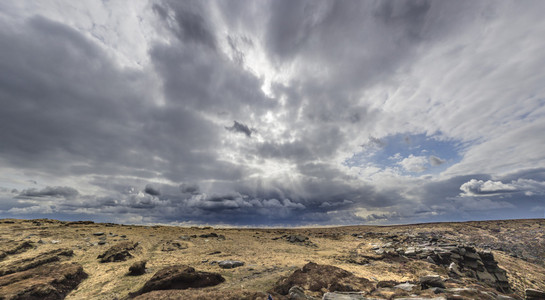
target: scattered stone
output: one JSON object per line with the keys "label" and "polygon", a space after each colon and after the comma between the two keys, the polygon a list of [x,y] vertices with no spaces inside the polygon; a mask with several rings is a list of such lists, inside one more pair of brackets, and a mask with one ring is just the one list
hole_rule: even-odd
{"label": "scattered stone", "polygon": [[230,260],[226,260],[222,261],[218,261],[218,266],[224,269],[229,269],[239,267],[244,265],[244,262],[240,261]]}
{"label": "scattered stone", "polygon": [[132,264],[129,268],[129,272],[128,274],[132,276],[137,276],[142,275],[146,273],[146,262],[145,260],[143,261],[138,261]]}
{"label": "scattered stone", "polygon": [[107,242],[105,240],[101,240],[96,244],[101,245],[105,245]]}
{"label": "scattered stone", "polygon": [[104,235],[104,232],[96,232],[92,234],[95,236],[100,236]]}
{"label": "scattered stone", "polygon": [[173,241],[168,241],[163,244],[161,251],[166,251],[164,252],[179,250],[186,249],[189,247],[187,243],[183,242]]}
{"label": "scattered stone", "polygon": [[58,240],[51,240],[51,244],[57,244],[61,241]]}
{"label": "scattered stone", "polygon": [[156,290],[184,289],[191,288],[198,288],[217,285],[225,281],[225,280],[219,273],[199,272],[187,265],[177,265],[164,268],[155,273],[151,279],[145,283],[143,287],[138,292],[131,294],[132,297]]}
{"label": "scattered stone", "polygon": [[133,257],[129,251],[134,250],[138,243],[128,242],[123,242],[112,246],[102,254],[97,257],[101,263],[111,262],[124,261],[127,259]]}
{"label": "scattered stone", "polygon": [[210,253],[207,255],[212,255],[221,254],[221,251],[214,251]]}

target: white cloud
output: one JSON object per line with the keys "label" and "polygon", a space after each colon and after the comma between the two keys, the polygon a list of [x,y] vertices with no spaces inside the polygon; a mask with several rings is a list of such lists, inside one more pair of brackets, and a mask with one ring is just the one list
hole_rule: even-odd
{"label": "white cloud", "polygon": [[411,154],[400,162],[396,163],[404,168],[403,169],[409,172],[416,172],[416,173],[425,171],[427,168],[428,159],[424,156],[415,156]]}

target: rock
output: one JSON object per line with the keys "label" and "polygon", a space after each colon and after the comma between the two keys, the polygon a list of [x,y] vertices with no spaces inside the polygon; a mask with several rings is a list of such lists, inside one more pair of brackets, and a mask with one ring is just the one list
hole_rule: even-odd
{"label": "rock", "polygon": [[530,289],[530,288],[525,290],[525,295],[527,300],[534,300],[541,299],[545,299],[545,291],[538,290],[536,289]]}
{"label": "rock", "polygon": [[0,276],[8,275],[13,273],[25,271],[48,263],[60,261],[64,257],[69,257],[73,255],[73,250],[67,249],[57,249],[42,253],[41,253],[33,257],[23,259],[15,261],[8,265],[0,269]]}
{"label": "rock", "polygon": [[290,243],[302,243],[309,239],[307,237],[300,235],[291,235],[286,238]]}
{"label": "rock", "polygon": [[422,287],[422,289],[426,289],[432,287],[446,288],[443,282],[443,279],[438,275],[428,275],[426,276],[420,277],[419,281]]}
{"label": "rock", "polygon": [[166,251],[164,252],[179,250],[186,249],[189,247],[187,243],[183,242],[173,241],[168,241],[163,244],[161,251]]}
{"label": "rock", "polygon": [[401,284],[395,285],[394,288],[401,289],[410,292],[416,289],[417,287],[417,285],[409,283],[403,283]]}
{"label": "rock", "polygon": [[103,240],[101,240],[96,244],[99,245],[105,245],[107,242]]}
{"label": "rock", "polygon": [[219,267],[223,268],[224,269],[229,269],[239,267],[244,265],[244,262],[240,261],[229,260],[225,260],[223,261],[219,261],[218,263]]}
{"label": "rock", "polygon": [[6,250],[2,251],[0,251],[0,261],[9,255],[18,254],[26,251],[33,248],[33,244],[27,241],[23,241],[25,242],[19,243],[11,247],[8,246]]}
{"label": "rock", "polygon": [[203,234],[198,237],[202,238],[208,238],[217,237],[219,236],[215,233],[214,232],[207,234]]}
{"label": "rock", "polygon": [[100,236],[104,235],[104,232],[96,232],[92,234],[95,236]]}
{"label": "rock", "polygon": [[124,261],[132,256],[129,251],[134,250],[138,243],[128,242],[123,242],[112,246],[102,254],[97,257],[101,263],[111,262]]}
{"label": "rock", "polygon": [[61,241],[58,240],[51,240],[51,244],[57,244]]}
{"label": "rock", "polygon": [[88,276],[83,270],[82,266],[76,263],[50,263],[52,264],[43,265],[23,271],[0,277],[0,299],[62,299],[82,281]]}
{"label": "rock", "polygon": [[352,273],[334,266],[326,265],[320,265],[310,262],[287,277],[284,277],[277,281],[273,289],[274,292],[283,295],[288,295],[290,287],[298,286],[306,290],[315,292],[325,290],[332,292],[371,291],[375,287],[370,281],[364,278],[357,277]]}
{"label": "rock", "polygon": [[132,276],[137,276],[145,274],[146,270],[146,261],[138,261],[134,263],[129,267],[129,272],[128,274]]}
{"label": "rock", "polygon": [[199,288],[218,285],[226,280],[218,273],[200,272],[189,266],[185,265],[176,265],[164,268],[155,273],[151,279],[145,283],[143,287],[138,292],[131,294],[132,297],[152,291],[159,290]]}
{"label": "rock", "polygon": [[302,288],[298,286],[292,286],[294,287],[290,288],[288,296],[290,300],[305,300],[316,299],[313,297],[307,296]]}
{"label": "rock", "polygon": [[328,292],[323,295],[323,296],[322,300],[360,300],[373,299],[364,297],[362,293],[344,293],[332,292]]}

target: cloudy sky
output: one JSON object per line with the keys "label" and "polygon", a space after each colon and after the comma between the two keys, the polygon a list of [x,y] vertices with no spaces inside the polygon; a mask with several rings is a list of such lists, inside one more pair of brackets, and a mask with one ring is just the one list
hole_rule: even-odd
{"label": "cloudy sky", "polygon": [[0,217],[88,220],[126,223],[216,224],[246,226],[377,224],[517,218],[543,218],[545,211],[545,1],[291,1],[90,1],[53,0],[47,1],[0,1]]}

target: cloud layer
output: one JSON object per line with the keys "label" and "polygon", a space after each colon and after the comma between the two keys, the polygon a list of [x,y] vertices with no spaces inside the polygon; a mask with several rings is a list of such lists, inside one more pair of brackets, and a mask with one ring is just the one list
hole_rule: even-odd
{"label": "cloud layer", "polygon": [[364,1],[262,1],[249,5],[244,1],[151,1],[84,4],[62,1],[40,6],[28,0],[0,4],[0,136],[0,217],[43,217],[139,223],[198,223],[248,225],[302,225],[315,224],[398,223],[476,219],[541,217],[545,191],[545,104],[545,53],[545,21],[539,13],[545,8],[543,1]]}

